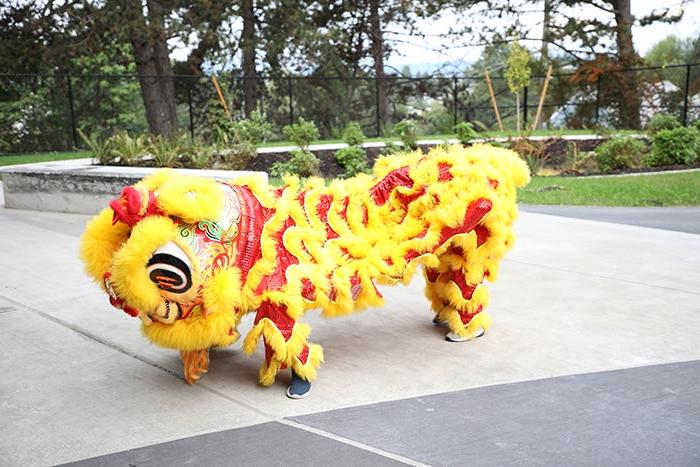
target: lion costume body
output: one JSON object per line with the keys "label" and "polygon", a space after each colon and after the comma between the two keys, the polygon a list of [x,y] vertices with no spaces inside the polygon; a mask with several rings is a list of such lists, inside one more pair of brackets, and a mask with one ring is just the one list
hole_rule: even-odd
{"label": "lion costume body", "polygon": [[262,336],[266,355],[259,374],[262,385],[272,384],[279,369],[289,368],[304,380],[312,381],[323,358],[322,347],[309,343],[310,326],[299,321],[308,309],[319,308],[324,316],[337,316],[384,303],[375,284],[408,283],[417,265],[424,265],[426,293],[438,320],[445,321],[452,332],[465,337],[490,326],[490,318],[483,310],[489,299],[483,279],[496,280],[500,260],[513,243],[511,226],[516,216],[515,189],[529,182],[528,166],[512,151],[481,145],[466,149],[459,146],[435,148],[426,156],[419,152],[381,158],[375,164],[373,176],[364,175],[326,185],[322,179],[308,179],[302,187],[296,178],[287,178],[285,187],[276,188],[251,177],[232,183],[179,175],[172,171],[160,171],[129,188],[89,223],[81,241],[81,256],[90,275],[102,285],[114,306],[142,319],[143,333],[156,345],[181,351],[186,381],[193,384],[208,367],[208,352],[211,347],[231,345],[238,337],[237,326],[244,313],[256,312],[254,324],[243,343],[244,351],[252,354]]}

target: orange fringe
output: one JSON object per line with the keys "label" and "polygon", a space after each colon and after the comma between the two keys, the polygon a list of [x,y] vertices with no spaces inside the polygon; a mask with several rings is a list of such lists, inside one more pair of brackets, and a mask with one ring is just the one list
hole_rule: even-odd
{"label": "orange fringe", "polygon": [[209,352],[208,348],[203,350],[181,351],[180,353],[183,364],[184,377],[188,384],[195,384],[201,375],[207,372],[209,367]]}

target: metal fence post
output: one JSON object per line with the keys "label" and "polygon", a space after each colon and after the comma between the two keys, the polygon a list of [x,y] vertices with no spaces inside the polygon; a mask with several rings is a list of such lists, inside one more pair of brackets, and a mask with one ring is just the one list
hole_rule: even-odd
{"label": "metal fence post", "polygon": [[294,124],[294,119],[293,96],[293,86],[292,79],[290,76],[287,80],[288,87],[289,109],[289,121],[290,125]]}
{"label": "metal fence post", "polygon": [[377,136],[382,136],[381,119],[380,105],[380,101],[379,97],[380,91],[379,77],[375,76],[374,81],[375,79],[375,96],[376,118],[376,124]]}
{"label": "metal fence post", "polygon": [[601,86],[601,80],[602,74],[597,75],[596,86],[596,97],[595,118],[595,124],[598,125],[599,121],[600,100]]}
{"label": "metal fence post", "polygon": [[458,97],[457,82],[457,77],[453,76],[453,124],[456,126],[458,122],[457,120],[458,118],[458,105],[457,101]]}
{"label": "metal fence post", "polygon": [[527,128],[528,104],[528,86],[525,86],[523,90],[523,128]]}
{"label": "metal fence post", "polygon": [[683,119],[683,125],[687,127],[688,120],[688,116],[689,94],[689,89],[690,79],[691,67],[689,63],[686,67],[686,75],[684,95]]}
{"label": "metal fence post", "polygon": [[187,85],[187,97],[189,116],[189,126],[191,139],[193,142],[194,138],[194,132],[193,113],[192,104],[191,85],[189,82]]}
{"label": "metal fence post", "polygon": [[68,95],[69,105],[71,124],[71,129],[74,148],[78,148],[78,141],[76,125],[76,121],[74,107],[74,101],[71,76],[67,74],[67,81]]}

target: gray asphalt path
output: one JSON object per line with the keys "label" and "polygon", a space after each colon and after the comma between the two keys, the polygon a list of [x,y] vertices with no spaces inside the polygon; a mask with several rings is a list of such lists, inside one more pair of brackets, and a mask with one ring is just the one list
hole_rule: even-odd
{"label": "gray asphalt path", "polygon": [[536,205],[521,204],[520,209],[524,211],[573,218],[654,228],[696,234],[700,234],[700,207],[600,207],[578,206]]}
{"label": "gray asphalt path", "polygon": [[402,465],[396,460],[308,432],[303,428],[310,427],[401,456],[409,462],[440,466],[459,465],[493,466],[512,465],[700,465],[700,361],[694,361],[498,385],[342,409],[291,418],[299,427],[288,426],[275,422],[192,437],[77,462],[72,466],[98,466],[271,465]]}

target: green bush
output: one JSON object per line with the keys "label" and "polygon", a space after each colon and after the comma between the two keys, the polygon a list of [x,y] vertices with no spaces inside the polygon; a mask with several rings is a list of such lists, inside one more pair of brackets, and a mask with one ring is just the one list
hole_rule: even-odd
{"label": "green bush", "polygon": [[277,162],[272,165],[270,171],[273,176],[280,177],[285,174],[289,174],[296,175],[300,177],[306,177],[313,176],[318,174],[320,162],[316,155],[309,151],[304,149],[292,151],[290,159],[284,162]]}
{"label": "green bush", "polygon": [[691,164],[700,160],[700,130],[693,127],[681,127],[672,129],[662,130],[655,134],[652,140],[652,151],[644,161],[645,165],[650,166],[658,166],[678,164]]}
{"label": "green bush", "polygon": [[467,145],[471,141],[477,137],[477,133],[470,122],[461,122],[454,126],[454,130],[457,135],[457,138],[462,145]]}
{"label": "green bush", "polygon": [[319,138],[320,134],[317,128],[313,122],[307,121],[300,117],[298,123],[285,126],[283,129],[284,134],[293,142],[303,150],[307,149],[311,142]]}
{"label": "green bush", "polygon": [[600,170],[605,173],[617,170],[638,166],[641,160],[643,155],[647,150],[645,142],[641,139],[629,137],[614,137],[604,142],[595,149],[595,160]]}
{"label": "green bush", "polygon": [[335,158],[338,164],[342,166],[345,170],[343,174],[344,178],[352,177],[360,173],[368,171],[367,159],[365,150],[359,147],[350,146],[350,147],[340,149],[335,152]]}
{"label": "green bush", "polygon": [[395,136],[399,137],[403,145],[408,148],[413,149],[417,149],[417,127],[416,123],[412,120],[403,120],[394,125],[393,132]]}
{"label": "green bush", "polygon": [[343,132],[342,138],[347,145],[352,146],[359,146],[365,142],[366,138],[364,134],[360,125],[355,122],[350,122],[345,128]]}
{"label": "green bush", "polygon": [[646,131],[651,137],[657,133],[662,130],[668,130],[680,127],[681,125],[678,119],[674,116],[670,114],[664,113],[660,113],[654,115],[646,126]]}
{"label": "green bush", "polygon": [[237,137],[238,141],[243,142],[247,142],[257,146],[259,144],[267,140],[272,134],[272,126],[261,112],[256,111],[251,114],[250,118],[237,121],[233,123],[233,130]]}

